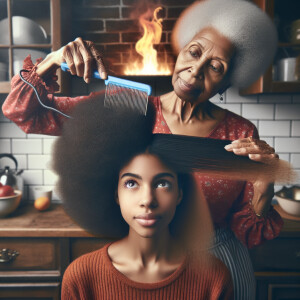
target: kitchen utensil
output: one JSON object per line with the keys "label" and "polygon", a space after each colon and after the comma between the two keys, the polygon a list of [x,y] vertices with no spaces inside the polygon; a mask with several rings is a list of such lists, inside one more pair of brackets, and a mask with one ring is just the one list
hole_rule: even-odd
{"label": "kitchen utensil", "polygon": [[296,72],[296,57],[291,57],[287,58],[284,58],[278,61],[277,74],[278,72],[278,80],[281,81],[287,82],[292,81],[297,81]]}
{"label": "kitchen utensil", "polygon": [[[105,107],[111,108],[113,109],[124,108],[136,111],[142,114],[146,115],[148,102],[148,97],[151,93],[151,86],[145,84],[132,81],[111,76],[108,76],[108,78],[105,82],[106,87],[105,98],[104,103]],[[66,63],[62,63],[61,67],[63,71],[67,71],[70,69]],[[93,71],[93,78],[102,79],[97,71]]]}
{"label": "kitchen utensil", "polygon": [[19,190],[14,190],[15,195],[4,197],[0,197],[0,217],[3,217],[8,215],[17,209],[18,205],[19,206],[22,195],[22,192]]}
{"label": "kitchen utensil", "polygon": [[[12,29],[13,43],[14,45],[27,44],[42,44],[47,43],[47,34],[43,27],[34,21],[28,18],[21,16],[12,16]],[[0,44],[9,45],[9,25],[8,18],[7,18],[0,21]]]}
{"label": "kitchen utensil", "polygon": [[52,189],[47,187],[34,187],[33,190],[33,194],[34,200],[35,200],[41,197],[45,197],[49,198],[50,202],[52,199]]}
{"label": "kitchen utensil", "polygon": [[4,170],[0,170],[0,182],[4,185],[8,185],[12,187],[13,189],[20,190],[22,194],[23,193],[24,185],[23,179],[20,175],[22,174],[23,170],[18,170],[18,163],[16,159],[13,155],[8,153],[3,153],[5,154],[0,154],[0,159],[5,157],[9,158],[14,161],[15,165],[15,170],[11,170],[9,166],[5,166]]}
{"label": "kitchen utensil", "polygon": [[300,187],[298,186],[293,186],[289,188],[285,187],[284,187],[279,191],[275,193],[275,197],[277,200],[282,209],[289,214],[292,215],[300,217]]}

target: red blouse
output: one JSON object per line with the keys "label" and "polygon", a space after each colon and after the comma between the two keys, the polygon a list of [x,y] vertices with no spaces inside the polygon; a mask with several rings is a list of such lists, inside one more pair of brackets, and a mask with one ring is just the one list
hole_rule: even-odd
{"label": "red blouse", "polygon": [[[253,187],[251,183],[247,182],[219,179],[204,175],[196,172],[195,177],[202,189],[208,203],[215,226],[220,227],[230,227],[240,241],[250,248],[263,242],[275,238],[279,234],[283,224],[281,217],[272,207],[266,217],[257,217],[252,207],[251,202],[253,195]],[[44,108],[40,105],[32,88],[23,82],[18,75],[13,77],[11,91],[4,103],[2,107],[4,115],[15,123],[26,133],[32,133],[52,135],[60,135],[63,123],[66,118],[55,112]],[[67,114],[79,103],[95,97],[103,96],[103,91],[94,93],[87,96],[69,97],[63,97],[53,96],[51,93],[57,90],[56,75],[44,81],[35,73],[36,65],[33,65],[29,55],[24,62],[24,69],[28,70],[28,73],[22,73],[25,79],[36,87],[41,99],[45,105],[54,107]],[[250,136],[258,138],[258,133],[256,127],[249,121],[227,110],[225,117],[208,136],[209,138],[234,140]],[[161,102],[159,97],[149,97],[156,109],[156,119],[153,133],[159,133],[172,134],[163,116],[161,106]]]}

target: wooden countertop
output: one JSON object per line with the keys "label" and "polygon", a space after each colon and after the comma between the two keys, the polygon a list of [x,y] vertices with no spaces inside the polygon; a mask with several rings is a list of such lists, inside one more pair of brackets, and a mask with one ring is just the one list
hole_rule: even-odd
{"label": "wooden countertop", "polygon": [[[49,210],[42,212],[37,211],[33,206],[33,204],[28,204],[28,205],[18,208],[14,213],[7,217],[0,218],[0,237],[91,237],[93,236],[85,231],[72,221],[70,217],[64,212],[62,205],[58,204],[52,204]],[[284,219],[284,226],[280,235],[284,237],[300,237],[300,221]]]}

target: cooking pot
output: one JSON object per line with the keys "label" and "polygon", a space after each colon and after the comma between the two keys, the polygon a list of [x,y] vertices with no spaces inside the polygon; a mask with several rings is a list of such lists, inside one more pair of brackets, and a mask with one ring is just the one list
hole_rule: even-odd
{"label": "cooking pot", "polygon": [[7,153],[2,153],[4,154],[0,154],[0,159],[6,157],[7,157],[14,161],[15,165],[15,170],[10,169],[10,167],[6,165],[4,169],[0,169],[0,182],[4,185],[8,185],[14,188],[15,189],[20,190],[24,195],[24,185],[23,178],[20,176],[23,171],[24,170],[18,170],[18,163],[15,157],[11,154]]}

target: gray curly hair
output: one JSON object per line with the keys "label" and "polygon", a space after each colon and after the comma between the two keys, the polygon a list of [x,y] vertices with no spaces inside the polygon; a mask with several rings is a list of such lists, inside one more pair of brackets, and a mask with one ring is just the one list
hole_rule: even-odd
{"label": "gray curly hair", "polygon": [[215,29],[230,40],[236,46],[236,53],[234,58],[230,80],[231,85],[241,88],[249,86],[252,83],[265,71],[270,64],[275,54],[278,42],[276,29],[272,21],[262,10],[252,3],[244,0],[205,0],[195,2],[182,13],[175,25],[172,36],[172,44],[177,53],[190,42],[198,32],[207,27],[211,27]]}

